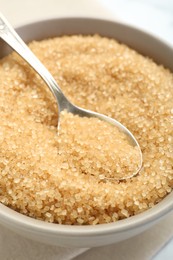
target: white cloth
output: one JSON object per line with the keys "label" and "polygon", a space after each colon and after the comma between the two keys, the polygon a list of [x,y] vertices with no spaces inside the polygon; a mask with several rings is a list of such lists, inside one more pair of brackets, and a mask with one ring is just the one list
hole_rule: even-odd
{"label": "white cloth", "polygon": [[3,260],[70,260],[72,259],[76,256],[86,251],[86,249],[66,248],[59,247],[46,245],[24,238],[16,234],[1,226],[0,227],[0,259]]}
{"label": "white cloth", "polygon": [[[153,255],[161,249],[173,235],[173,213],[159,223],[147,231],[135,237],[113,245],[97,248],[89,249],[63,248],[44,245],[24,238],[17,235],[5,228],[0,226],[0,260],[68,260],[72,259],[79,260],[126,260],[147,260],[151,259]],[[9,0],[0,0],[1,12],[5,14],[9,21],[15,26],[29,22],[39,20],[44,18],[68,16],[86,16],[99,17],[113,19],[119,19],[124,20],[127,15],[124,15],[124,8],[129,15],[129,22],[131,18],[130,14],[134,17],[132,12],[134,8],[131,5],[131,1],[126,0],[125,2],[129,2],[129,11],[127,10],[128,5],[124,5],[121,10],[120,3],[116,4],[118,1],[114,1],[114,6],[110,11],[104,7],[102,3],[111,2],[106,0],[32,0],[28,1],[18,0],[13,1]],[[132,1],[134,6],[137,1]],[[149,21],[150,25],[153,24]]]}
{"label": "white cloth", "polygon": [[112,245],[96,248],[89,249],[69,248],[65,248],[45,245],[37,242],[26,239],[12,232],[5,228],[0,226],[0,259],[5,260],[72,260],[70,259],[79,260],[149,260],[159,249],[163,247],[166,242],[172,237],[173,233],[173,213],[172,213],[153,227],[141,234],[127,240]]}

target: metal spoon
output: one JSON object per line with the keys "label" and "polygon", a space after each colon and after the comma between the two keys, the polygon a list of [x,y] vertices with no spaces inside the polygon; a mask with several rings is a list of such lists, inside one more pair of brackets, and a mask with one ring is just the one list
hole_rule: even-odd
{"label": "metal spoon", "polygon": [[[129,176],[125,176],[117,180],[125,180],[133,177],[137,175],[141,169],[143,160],[142,157],[142,153],[139,145],[137,141],[133,135],[126,127],[116,120],[102,114],[101,114],[81,108],[71,103],[66,97],[51,74],[49,72],[27,46],[16,32],[3,15],[0,12],[0,37],[24,59],[41,77],[46,83],[56,99],[57,102],[59,115],[58,120],[58,130],[60,125],[60,116],[61,112],[65,110],[73,114],[83,117],[95,117],[99,119],[107,122],[117,127],[121,131],[125,133],[131,145],[137,147],[139,152],[139,160],[138,169]],[[105,179],[114,180],[118,179],[112,178],[105,178]]]}

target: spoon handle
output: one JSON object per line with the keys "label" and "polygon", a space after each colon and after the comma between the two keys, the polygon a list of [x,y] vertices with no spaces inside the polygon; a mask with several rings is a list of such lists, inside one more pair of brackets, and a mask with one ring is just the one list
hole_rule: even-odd
{"label": "spoon handle", "polygon": [[58,106],[59,111],[63,110],[65,106],[65,104],[69,103],[69,102],[63,93],[55,80],[49,72],[44,66],[37,58],[16,32],[3,15],[0,12],[0,38],[1,38],[13,49],[36,71],[47,84],[54,95],[56,99]]}

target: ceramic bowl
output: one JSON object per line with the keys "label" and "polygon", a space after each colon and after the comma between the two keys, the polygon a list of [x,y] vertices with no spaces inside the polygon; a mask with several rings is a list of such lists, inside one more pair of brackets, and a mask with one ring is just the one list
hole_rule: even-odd
{"label": "ceramic bowl", "polygon": [[[95,247],[115,243],[124,240],[142,232],[149,228],[173,210],[173,192],[152,208],[142,213],[127,219],[121,220],[115,223],[105,224],[101,224],[94,226],[73,226],[48,223],[25,216],[1,204],[0,205],[0,224],[17,233],[30,239],[52,245],[67,247]],[[26,42],[33,40],[40,40],[45,38],[57,36],[66,34],[70,35],[75,34],[100,34],[100,35],[114,38],[121,42],[122,42],[133,48],[142,54],[150,57],[159,64],[161,64],[173,71],[173,51],[172,47],[160,40],[147,33],[126,25],[115,22],[89,18],[76,18],[59,18],[35,22],[30,24],[24,25],[18,28],[17,31]],[[9,48],[1,40],[0,45],[0,57],[2,57],[9,52]]]}

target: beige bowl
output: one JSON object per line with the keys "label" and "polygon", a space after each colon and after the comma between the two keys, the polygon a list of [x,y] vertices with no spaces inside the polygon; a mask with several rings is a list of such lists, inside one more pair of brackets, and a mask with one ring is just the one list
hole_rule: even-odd
{"label": "beige bowl", "polygon": [[[16,212],[13,210],[1,204],[0,205],[0,223],[9,229],[12,230],[21,235],[31,239],[53,245],[68,247],[93,247],[105,245],[121,241],[140,233],[149,228],[171,211],[173,208],[173,192],[151,209],[143,213],[115,223],[106,224],[102,224],[94,226],[72,226],[46,223],[42,221],[33,219]],[[79,18],[62,18],[58,19],[54,19],[37,22],[19,27],[17,31],[26,42],[33,40],[40,40],[44,38],[67,34],[92,34],[97,33],[103,36],[112,37],[130,46],[139,52],[152,58],[157,62],[169,68],[173,71],[173,49],[162,41],[146,33],[131,27],[115,22],[101,20],[97,19]],[[0,58],[10,51],[7,45],[0,41]]]}

